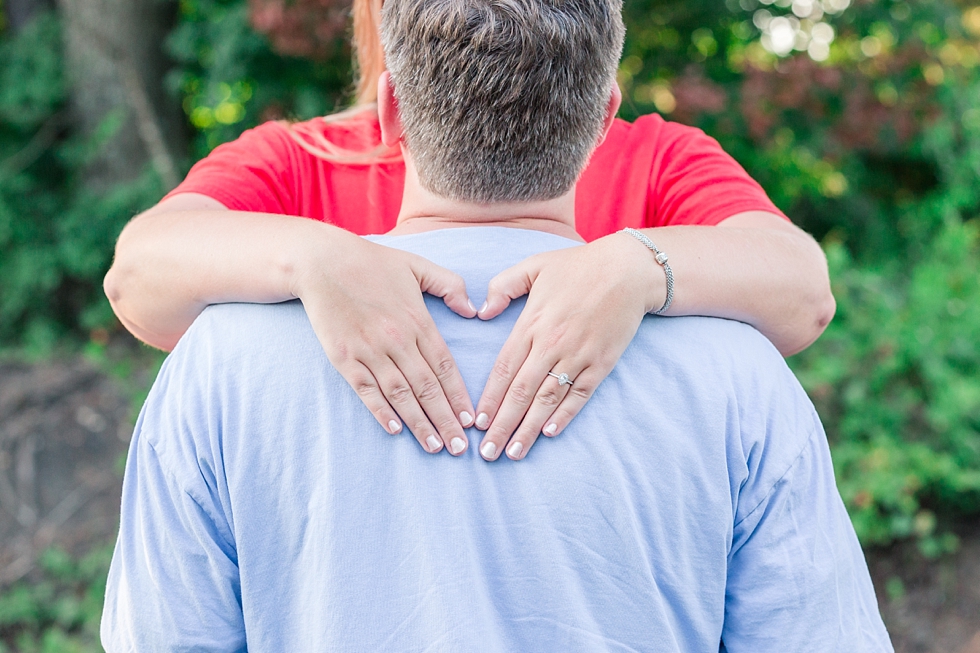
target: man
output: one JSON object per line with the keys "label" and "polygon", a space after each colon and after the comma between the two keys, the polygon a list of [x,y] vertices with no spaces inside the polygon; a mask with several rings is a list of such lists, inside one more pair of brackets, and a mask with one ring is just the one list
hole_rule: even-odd
{"label": "man", "polygon": [[[826,440],[812,406],[774,347],[753,329],[735,322],[697,318],[647,318],[619,364],[567,431],[530,455],[462,447],[460,457],[427,454],[407,438],[386,436],[324,355],[300,304],[226,305],[209,308],[181,341],[164,367],[140,417],[127,466],[120,534],[110,573],[102,633],[106,651],[752,651],[890,651],[863,556],[835,487]],[[419,254],[462,275],[478,294],[498,272],[532,255],[574,245],[573,182],[619,106],[614,76],[623,36],[618,0],[386,0],[383,34],[391,78],[381,79],[379,109],[385,141],[404,145],[408,175],[398,228],[377,242]],[[430,300],[429,307],[470,388],[481,387],[520,310],[520,301],[490,322],[468,321]],[[557,394],[575,386],[555,369]]]}

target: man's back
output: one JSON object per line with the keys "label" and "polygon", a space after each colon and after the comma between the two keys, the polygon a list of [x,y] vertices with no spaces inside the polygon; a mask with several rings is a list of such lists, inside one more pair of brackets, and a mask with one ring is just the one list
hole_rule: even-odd
{"label": "man's back", "polygon": [[[555,440],[538,443],[526,460],[485,462],[472,445],[461,458],[424,453],[411,436],[387,436],[326,359],[299,303],[275,306],[233,305],[208,308],[168,360],[142,415],[128,465],[121,532],[111,573],[103,633],[107,650],[244,649],[255,651],[716,651],[722,638],[728,651],[890,651],[860,550],[834,487],[825,437],[810,403],[774,348],[756,331],[740,323],[696,318],[647,318],[620,363],[569,428]],[[377,240],[415,252],[462,274],[475,301],[495,273],[535,253],[576,243],[549,234],[506,228],[464,228]],[[523,303],[490,322],[460,319],[436,300],[428,305],[472,392],[479,391]],[[482,433],[470,431],[473,446]]]}

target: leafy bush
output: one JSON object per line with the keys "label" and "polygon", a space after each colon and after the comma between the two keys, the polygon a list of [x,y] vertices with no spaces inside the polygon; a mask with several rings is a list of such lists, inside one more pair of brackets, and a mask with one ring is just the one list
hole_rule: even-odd
{"label": "leafy bush", "polygon": [[959,71],[953,80],[938,89],[934,99],[944,110],[923,130],[917,145],[919,155],[933,163],[936,187],[916,200],[912,195],[895,204],[895,240],[903,246],[888,254],[864,252],[865,262],[859,264],[833,236],[826,242],[839,313],[820,341],[791,361],[822,415],[832,442],[840,489],[863,542],[883,545],[899,538],[916,537],[924,554],[934,556],[956,546],[948,527],[953,518],[980,513],[980,245],[980,115],[971,119],[970,112],[980,105],[980,77],[973,71]]}
{"label": "leafy bush", "polygon": [[0,653],[15,651],[22,653],[101,653],[103,650],[99,642],[99,628],[105,591],[111,548],[104,548],[93,552],[77,562],[60,550],[49,550],[42,555],[39,562],[40,573],[35,582],[18,584],[0,594]]}
{"label": "leafy bush", "polygon": [[[340,110],[351,81],[349,52],[344,33],[333,29],[327,30],[325,40],[307,49],[315,58],[304,58],[293,55],[307,50],[301,47],[286,48],[286,54],[278,54],[270,48],[269,38],[253,30],[248,3],[243,0],[183,0],[180,5],[180,22],[169,38],[168,49],[178,65],[168,81],[173,91],[181,95],[185,112],[197,133],[195,150],[202,157],[219,144],[235,139],[243,130],[268,120],[281,118],[306,119]],[[306,41],[285,33],[278,43],[288,45]]]}
{"label": "leafy bush", "polygon": [[147,174],[135,183],[122,185],[99,197],[86,189],[80,172],[116,126],[110,116],[97,136],[84,141],[70,135],[67,117],[67,98],[62,75],[58,22],[52,15],[42,15],[15,37],[0,36],[0,342],[16,342],[42,349],[50,347],[61,336],[107,324],[112,314],[101,291],[101,281],[110,263],[114,241],[128,218],[160,197],[162,188],[154,176]]}
{"label": "leafy bush", "polygon": [[955,547],[955,540],[937,525],[937,515],[947,518],[980,510],[980,351],[980,224],[951,222],[942,229],[910,274],[894,270],[895,264],[881,269],[856,266],[839,242],[827,246],[839,314],[816,344],[792,360],[793,367],[818,408],[831,440],[839,487],[863,543],[882,544],[910,536],[918,538],[923,552],[930,556]]}
{"label": "leafy bush", "polygon": [[[96,136],[84,140],[72,133],[62,66],[60,29],[55,15],[43,15],[15,35],[0,29],[0,345],[14,344],[43,353],[57,342],[93,333],[102,338],[106,328],[119,328],[102,292],[102,280],[111,262],[114,241],[129,218],[159,200],[164,190],[157,176],[149,170],[134,182],[121,184],[98,196],[85,188],[84,170],[119,125],[118,116],[109,115]],[[268,119],[284,117],[308,118],[337,109],[350,79],[349,61],[339,33],[327,47],[318,49],[318,60],[279,56],[271,51],[266,37],[251,29],[247,4],[239,0],[186,0],[181,3],[181,20],[167,45],[179,66],[167,80],[174,94],[179,95],[194,131],[196,156],[202,156],[222,142],[233,139],[246,128]]]}

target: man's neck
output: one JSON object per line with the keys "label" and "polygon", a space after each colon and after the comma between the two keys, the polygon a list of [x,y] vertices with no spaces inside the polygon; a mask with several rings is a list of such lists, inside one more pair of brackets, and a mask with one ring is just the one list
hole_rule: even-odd
{"label": "man's neck", "polygon": [[436,195],[421,187],[410,157],[406,156],[406,177],[402,204],[395,228],[388,233],[392,235],[402,235],[449,228],[481,226],[494,226],[533,230],[549,233],[580,241],[584,240],[575,232],[574,219],[575,188],[566,194],[551,200],[531,202],[481,204],[453,200]]}

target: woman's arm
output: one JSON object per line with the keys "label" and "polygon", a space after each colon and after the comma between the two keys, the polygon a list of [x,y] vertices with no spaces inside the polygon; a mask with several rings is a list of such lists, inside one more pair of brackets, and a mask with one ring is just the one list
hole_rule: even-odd
{"label": "woman's arm", "polygon": [[388,432],[398,433],[404,420],[425,449],[435,454],[444,445],[457,455],[465,451],[467,441],[461,427],[472,425],[474,410],[456,365],[425,307],[422,292],[442,297],[450,308],[466,318],[477,314],[468,301],[464,281],[457,275],[415,255],[378,245],[338,228],[307,219],[279,215],[229,211],[216,200],[191,193],[174,196],[130,221],[118,240],[115,260],[105,280],[105,291],[120,321],[136,336],[152,345],[169,351],[207,304],[230,302],[272,303],[300,298],[328,357]]}
{"label": "woman's arm", "polygon": [[[785,357],[807,348],[818,338],[834,316],[836,304],[831,291],[826,259],[821,248],[811,236],[783,218],[770,213],[749,212],[732,216],[719,224],[720,229],[690,226],[665,227],[642,230],[666,253],[676,276],[675,297],[668,315],[704,315],[734,319],[750,324],[766,336]],[[666,291],[665,271],[651,257],[652,269],[653,311],[662,305]]]}
{"label": "woman's arm", "polygon": [[208,304],[234,301],[271,303],[296,299],[293,289],[297,260],[310,243],[332,227],[281,215],[233,212],[211,197],[188,192],[169,198],[133,219],[122,232],[117,242],[113,264],[104,280],[104,290],[117,316],[127,329],[149,345],[169,351]]}
{"label": "woman's arm", "polygon": [[[506,270],[491,282],[487,304],[478,315],[487,320],[499,314],[513,298],[528,294],[526,306],[499,355],[477,407],[477,425],[488,430],[480,449],[490,442],[494,452],[506,451],[511,458],[523,458],[541,431],[552,437],[565,428],[616,364],[646,313],[662,307],[666,296],[666,275],[650,250],[628,234],[614,233],[584,246],[543,253]],[[661,227],[642,230],[668,256],[675,278],[675,296],[667,316],[700,315],[736,319],[752,325],[769,338],[784,356],[794,353],[814,342],[832,318],[835,310],[825,258],[818,244],[806,233],[773,213],[753,212],[734,215],[716,227],[700,226]],[[551,372],[566,372],[575,383],[565,388],[546,375]]]}

